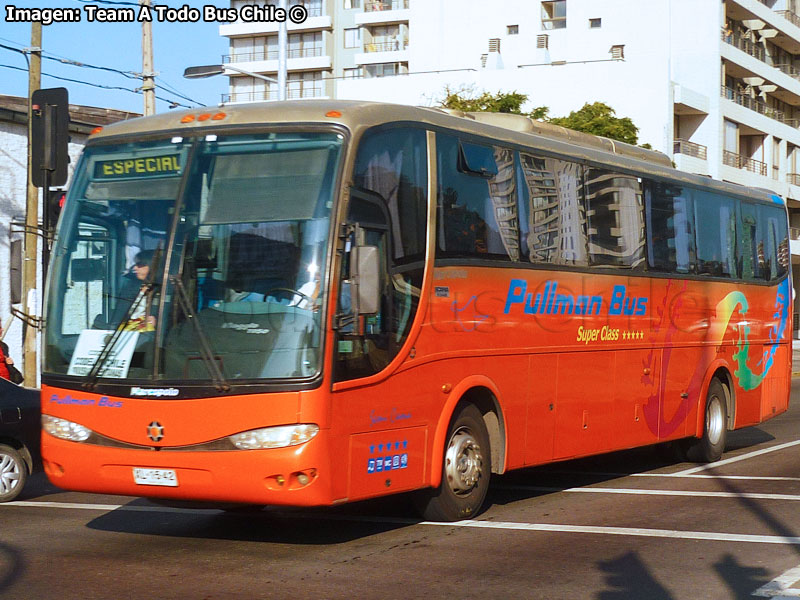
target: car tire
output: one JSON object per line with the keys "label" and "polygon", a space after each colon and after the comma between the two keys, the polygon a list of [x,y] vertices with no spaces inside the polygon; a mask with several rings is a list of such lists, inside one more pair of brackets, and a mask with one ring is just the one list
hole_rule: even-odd
{"label": "car tire", "polygon": [[4,444],[0,444],[0,502],[8,502],[14,500],[21,492],[24,487],[28,477],[28,467],[21,455],[16,449]]}

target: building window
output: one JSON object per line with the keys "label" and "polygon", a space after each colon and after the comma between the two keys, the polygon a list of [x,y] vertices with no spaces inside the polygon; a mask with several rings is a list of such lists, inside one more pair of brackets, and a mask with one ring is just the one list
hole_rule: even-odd
{"label": "building window", "polygon": [[517,25],[508,25],[507,28],[507,34],[510,35],[518,35],[519,33],[519,26]]}
{"label": "building window", "polygon": [[356,9],[361,7],[361,0],[344,0],[344,9],[348,10],[351,9]]}
{"label": "building window", "polygon": [[624,45],[612,45],[609,51],[613,60],[624,60]]}
{"label": "building window", "polygon": [[392,76],[400,74],[403,72],[401,63],[378,63],[380,64],[365,65],[364,70],[366,77],[370,78]]}
{"label": "building window", "polygon": [[308,98],[320,97],[323,96],[324,83],[322,79],[322,72],[289,73],[287,77],[287,99]]}
{"label": "building window", "polygon": [[600,18],[590,18],[589,21],[589,28],[601,28],[602,24],[602,19]]}
{"label": "building window", "polygon": [[362,71],[360,67],[355,68],[343,68],[343,79],[351,79],[358,78],[362,77]]}
{"label": "building window", "polygon": [[537,49],[548,49],[549,45],[549,38],[548,34],[541,34],[537,36],[537,46],[536,44]]}
{"label": "building window", "polygon": [[361,48],[361,28],[349,28],[344,30],[344,48]]}
{"label": "building window", "polygon": [[566,0],[551,0],[542,2],[542,29],[546,30],[566,28]]}

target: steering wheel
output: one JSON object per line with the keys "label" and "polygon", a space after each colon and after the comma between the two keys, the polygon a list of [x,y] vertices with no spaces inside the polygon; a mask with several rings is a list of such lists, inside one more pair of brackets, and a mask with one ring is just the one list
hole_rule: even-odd
{"label": "steering wheel", "polygon": [[267,291],[264,295],[264,302],[266,302],[268,297],[273,296],[273,292],[279,292],[288,293],[294,296],[300,296],[300,300],[290,303],[288,306],[300,307],[301,302],[306,301],[308,308],[313,308],[314,302],[312,298],[304,293],[292,288],[284,287],[276,287]]}

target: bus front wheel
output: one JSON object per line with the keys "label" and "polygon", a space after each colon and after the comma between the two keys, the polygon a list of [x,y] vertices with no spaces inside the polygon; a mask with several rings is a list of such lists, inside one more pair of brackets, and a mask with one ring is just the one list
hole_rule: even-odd
{"label": "bus front wheel", "polygon": [[693,462],[714,462],[720,459],[725,448],[727,432],[727,411],[726,394],[723,386],[719,380],[715,378],[710,383],[706,401],[703,434],[701,438],[691,440],[686,449],[686,457]]}
{"label": "bus front wheel", "polygon": [[491,462],[489,436],[481,413],[474,405],[468,404],[463,406],[456,411],[449,427],[445,445],[442,469],[442,481],[438,488],[421,491],[415,500],[423,518],[433,521],[456,521],[474,516],[480,509],[488,491],[491,469]]}

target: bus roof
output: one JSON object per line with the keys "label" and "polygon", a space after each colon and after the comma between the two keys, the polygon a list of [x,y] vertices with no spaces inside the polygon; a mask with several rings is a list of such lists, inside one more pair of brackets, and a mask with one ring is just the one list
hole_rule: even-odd
{"label": "bus roof", "polygon": [[167,112],[152,116],[133,119],[112,124],[91,136],[90,143],[109,141],[113,138],[163,133],[198,135],[211,128],[233,128],[253,125],[324,124],[345,126],[356,138],[371,127],[391,123],[415,123],[435,129],[448,129],[541,151],[546,154],[610,168],[621,169],[642,176],[649,176],[767,202],[774,202],[775,194],[767,190],[750,188],[676,170],[669,158],[663,153],[533,120],[521,115],[493,113],[466,113],[444,109],[352,100],[317,100],[310,99],[279,102],[245,103]]}

